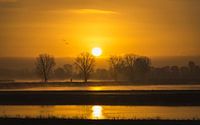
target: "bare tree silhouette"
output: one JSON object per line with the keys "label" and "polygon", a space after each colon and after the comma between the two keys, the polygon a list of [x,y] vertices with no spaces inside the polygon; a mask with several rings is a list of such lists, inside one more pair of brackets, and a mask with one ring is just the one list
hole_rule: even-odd
{"label": "bare tree silhouette", "polygon": [[150,71],[151,65],[151,60],[147,57],[139,57],[137,58],[136,58],[135,62],[134,66],[135,64],[135,70],[137,74],[137,76],[139,79],[137,80],[143,80],[144,79],[147,72]]}
{"label": "bare tree silhouette", "polygon": [[122,57],[120,56],[111,56],[108,61],[109,61],[110,68],[111,74],[115,81],[118,81],[119,79],[120,72],[121,73],[122,73],[124,69],[124,62]]}
{"label": "bare tree silhouette", "polygon": [[135,63],[137,56],[133,54],[128,54],[124,56],[125,71],[126,74],[129,80],[133,81],[135,78]]}
{"label": "bare tree silhouette", "polygon": [[85,53],[81,53],[75,60],[75,65],[78,69],[81,74],[82,74],[84,78],[84,82],[87,82],[89,77],[91,73],[94,69],[95,63],[95,57],[93,56],[89,53],[87,52],[83,52]]}
{"label": "bare tree silhouette", "polygon": [[47,54],[40,54],[36,59],[35,66],[36,64],[36,72],[39,77],[45,82],[48,82],[50,75],[52,72],[55,65],[56,65],[54,57]]}

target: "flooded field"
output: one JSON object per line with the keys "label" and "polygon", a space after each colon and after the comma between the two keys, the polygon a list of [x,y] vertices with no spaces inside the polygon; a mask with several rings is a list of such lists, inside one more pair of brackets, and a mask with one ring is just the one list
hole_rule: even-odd
{"label": "flooded field", "polygon": [[[200,85],[127,85],[107,86],[101,85],[103,86],[70,86],[64,85],[66,86],[50,86],[34,87],[35,86],[29,87],[22,87],[11,89],[1,89],[0,87],[0,91],[34,91],[113,91],[118,90],[122,91],[139,90],[200,90]],[[17,87],[17,82],[16,85]]]}
{"label": "flooded field", "polygon": [[82,105],[75,105],[67,106],[69,105],[58,106],[60,105],[52,106],[6,106],[1,105],[0,108],[0,117],[18,117],[16,118],[22,117],[22,118],[26,117],[33,118],[42,117],[46,118],[50,117],[63,118],[70,119],[68,118],[79,119],[161,119],[178,120],[199,119],[200,119],[200,106],[169,106],[171,107],[163,106],[111,106],[89,105],[88,106]]}

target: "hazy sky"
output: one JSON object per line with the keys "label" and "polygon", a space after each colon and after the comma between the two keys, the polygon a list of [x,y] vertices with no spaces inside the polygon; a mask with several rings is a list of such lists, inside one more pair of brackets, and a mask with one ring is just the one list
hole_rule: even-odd
{"label": "hazy sky", "polygon": [[91,51],[92,48],[97,46],[103,48],[103,56],[107,56],[115,54],[133,53],[142,55],[153,56],[175,56],[196,55],[200,55],[200,0],[0,0],[0,57],[12,56],[25,57],[35,56],[41,53],[49,53],[57,57],[75,56],[83,51]]}

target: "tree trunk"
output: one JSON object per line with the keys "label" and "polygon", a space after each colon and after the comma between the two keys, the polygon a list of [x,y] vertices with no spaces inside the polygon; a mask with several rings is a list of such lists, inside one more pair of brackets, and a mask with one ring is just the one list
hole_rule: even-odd
{"label": "tree trunk", "polygon": [[85,71],[84,73],[84,82],[87,83],[88,77],[87,73]]}
{"label": "tree trunk", "polygon": [[84,79],[85,83],[87,83],[87,79],[86,75]]}
{"label": "tree trunk", "polygon": [[48,80],[46,76],[45,75],[44,80],[45,83],[49,81]]}

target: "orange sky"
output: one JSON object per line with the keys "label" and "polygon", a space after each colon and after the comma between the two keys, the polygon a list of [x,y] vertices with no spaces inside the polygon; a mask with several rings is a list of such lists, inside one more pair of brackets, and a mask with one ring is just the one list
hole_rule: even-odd
{"label": "orange sky", "polygon": [[73,57],[84,51],[88,51],[90,52],[93,47],[100,47],[103,49],[103,53],[102,57],[106,57],[115,54],[120,55],[126,53],[132,53],[149,56],[174,56],[199,55],[200,51],[200,15],[200,1],[196,0],[41,0],[0,0],[0,57],[14,56],[15,57],[32,57],[37,55],[40,53],[48,53],[58,57]]}

